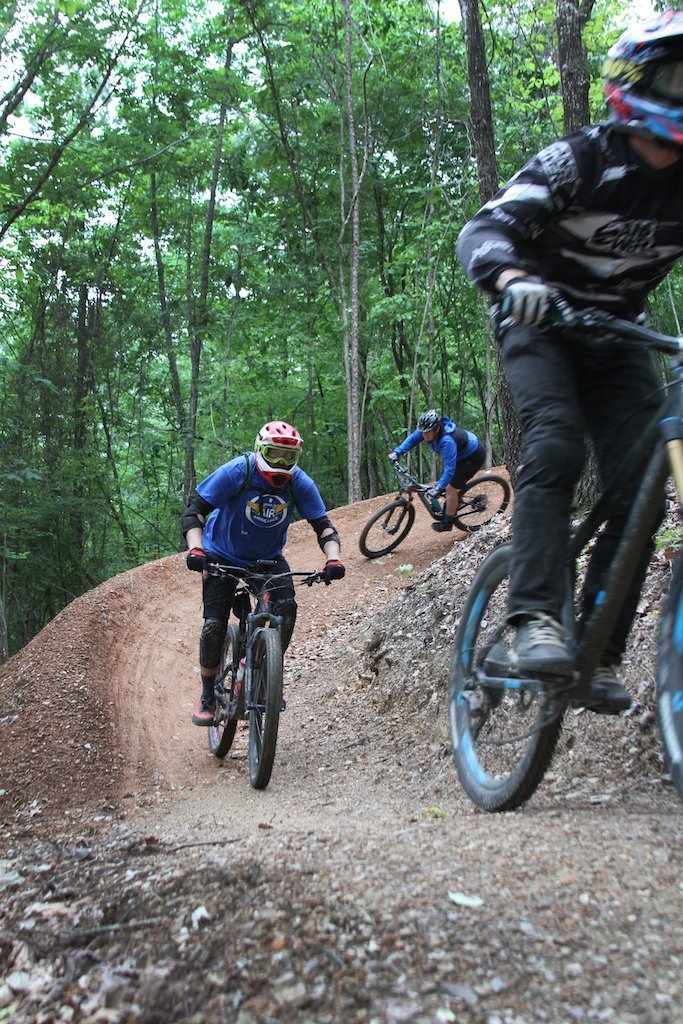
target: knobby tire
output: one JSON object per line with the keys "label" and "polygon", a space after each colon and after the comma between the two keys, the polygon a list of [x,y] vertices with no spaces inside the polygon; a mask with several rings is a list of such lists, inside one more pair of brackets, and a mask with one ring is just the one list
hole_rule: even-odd
{"label": "knobby tire", "polygon": [[673,784],[679,796],[683,800],[683,559],[679,556],[674,565],[670,587],[665,603],[660,624],[657,669],[657,695],[656,700],[658,721],[666,758]]}
{"label": "knobby tire", "polygon": [[455,523],[459,529],[469,533],[475,532],[487,523],[496,515],[504,511],[508,506],[511,494],[510,483],[503,477],[493,473],[471,478],[462,489],[460,499],[466,503],[460,506],[455,514]]}
{"label": "knobby tire", "polygon": [[233,685],[240,657],[239,642],[239,631],[235,625],[229,624],[219,663],[218,678],[221,680],[217,687],[217,710],[213,725],[207,731],[210,752],[219,758],[225,757],[232,745],[238,723],[237,706],[237,699],[233,692]]}
{"label": "knobby tire", "polygon": [[363,529],[359,539],[359,547],[362,554],[366,557],[372,559],[389,553],[397,547],[406,537],[413,525],[415,518],[415,509],[412,502],[403,498],[397,498],[384,506],[373,515]]}
{"label": "knobby tire", "polygon": [[515,631],[506,623],[508,582],[511,562],[511,546],[506,544],[493,551],[485,560],[476,575],[465,602],[457,629],[451,669],[449,706],[453,757],[459,778],[470,799],[482,809],[492,812],[511,810],[528,800],[540,783],[551,760],[561,732],[564,706],[560,698],[551,699],[524,686],[521,680],[518,690],[487,687],[475,677],[475,670],[482,667],[487,654],[495,654],[504,662]]}
{"label": "knobby tire", "polygon": [[276,629],[267,628],[260,631],[254,643],[252,674],[252,700],[255,706],[249,710],[249,777],[251,786],[256,789],[265,789],[270,779],[275,757],[279,720],[283,694],[283,657],[280,636]]}

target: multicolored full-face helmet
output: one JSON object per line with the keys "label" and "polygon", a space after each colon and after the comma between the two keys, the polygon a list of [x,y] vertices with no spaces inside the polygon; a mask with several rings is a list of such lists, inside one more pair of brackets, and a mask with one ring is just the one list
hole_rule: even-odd
{"label": "multicolored full-face helmet", "polygon": [[299,460],[303,446],[303,440],[294,426],[282,421],[272,421],[263,426],[256,437],[254,450],[256,468],[272,487],[282,487],[293,474]]}
{"label": "multicolored full-face helmet", "polygon": [[683,12],[669,11],[654,20],[629,28],[608,52],[603,68],[605,94],[613,121],[624,130],[683,149]]}
{"label": "multicolored full-face helmet", "polygon": [[417,421],[417,429],[422,432],[430,431],[436,429],[440,426],[441,420],[439,413],[436,409],[433,408],[421,414]]}

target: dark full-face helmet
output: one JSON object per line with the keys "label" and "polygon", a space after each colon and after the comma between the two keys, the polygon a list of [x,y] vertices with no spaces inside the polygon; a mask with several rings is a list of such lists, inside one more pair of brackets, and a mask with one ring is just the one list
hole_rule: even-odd
{"label": "dark full-face helmet", "polygon": [[440,416],[437,410],[433,408],[421,414],[417,421],[417,429],[422,432],[429,431],[436,429],[439,427],[441,421]]}
{"label": "dark full-face helmet", "polygon": [[683,12],[669,11],[655,19],[629,28],[609,50],[603,67],[604,89],[612,120],[624,130],[683,149]]}
{"label": "dark full-face helmet", "polygon": [[255,464],[258,471],[272,486],[279,487],[283,486],[293,474],[299,460],[303,446],[303,440],[295,427],[283,421],[271,421],[262,427],[255,440]]}

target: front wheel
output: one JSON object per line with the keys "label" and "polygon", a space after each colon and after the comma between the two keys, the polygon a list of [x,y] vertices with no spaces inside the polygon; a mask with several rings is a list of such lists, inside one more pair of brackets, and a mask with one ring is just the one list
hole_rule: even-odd
{"label": "front wheel", "polygon": [[552,758],[561,730],[564,705],[560,699],[547,698],[537,680],[509,678],[509,652],[515,630],[506,623],[508,587],[511,561],[511,545],[505,544],[493,551],[485,560],[475,577],[464,605],[456,633],[450,678],[449,711],[454,762],[463,788],[476,805],[490,812],[511,810],[527,800],[537,788]]}
{"label": "front wheel", "polygon": [[280,636],[277,630],[268,628],[260,631],[255,641],[253,652],[251,702],[248,712],[249,722],[249,775],[251,787],[264,790],[270,780],[275,754],[283,692],[283,656]]}
{"label": "front wheel", "polygon": [[455,524],[465,532],[474,532],[490,521],[494,516],[505,511],[509,503],[511,492],[510,484],[505,478],[496,474],[484,474],[469,480],[461,490],[459,506],[455,514]]}
{"label": "front wheel", "polygon": [[666,758],[677,793],[683,800],[683,561],[679,555],[674,565],[672,580],[661,618],[657,667],[657,715]]}
{"label": "front wheel", "polygon": [[362,554],[371,559],[387,554],[396,548],[407,535],[413,525],[415,518],[415,509],[412,502],[400,497],[384,506],[374,514],[362,530],[359,540],[359,547]]}
{"label": "front wheel", "polygon": [[224,758],[233,743],[238,719],[238,698],[234,691],[234,682],[239,662],[239,632],[235,625],[229,624],[221,655],[215,688],[216,704],[216,712],[213,723],[207,731],[210,752],[219,758]]}

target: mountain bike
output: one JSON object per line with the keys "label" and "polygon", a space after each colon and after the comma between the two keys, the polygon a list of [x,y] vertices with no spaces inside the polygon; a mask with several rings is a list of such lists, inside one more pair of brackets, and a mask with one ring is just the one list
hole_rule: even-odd
{"label": "mountain bike", "polygon": [[324,579],[319,571],[272,573],[273,562],[261,561],[248,568],[209,562],[206,569],[210,575],[230,577],[238,581],[232,606],[239,624],[229,623],[214,686],[216,708],[213,724],[207,729],[209,749],[217,758],[223,758],[231,748],[239,720],[248,720],[248,760],[250,785],[256,789],[265,789],[270,779],[275,757],[280,713],[285,710],[283,683],[282,617],[273,613],[270,606],[270,592],[278,579],[302,577],[297,585],[311,585]]}
{"label": "mountain bike", "polygon": [[[591,510],[572,530],[566,560],[566,596],[563,621],[574,646],[577,666],[565,692],[553,693],[542,677],[530,678],[513,672],[508,657],[515,630],[506,622],[508,584],[511,565],[511,544],[500,545],[484,560],[472,583],[456,631],[450,677],[449,711],[454,762],[462,785],[473,803],[490,812],[514,809],[535,793],[553,756],[568,707],[590,706],[590,682],[607,644],[642,553],[658,523],[669,472],[673,475],[679,506],[683,496],[683,337],[670,337],[596,309],[565,311],[563,316],[594,338],[596,344],[636,345],[672,355],[660,407],[635,449],[628,454],[628,467],[609,482]],[[676,558],[660,623],[656,691],[657,717],[673,785],[683,799],[683,560]],[[589,548],[621,492],[636,480],[640,482],[619,547],[611,564],[604,590],[579,635],[575,602],[580,554]]]}
{"label": "mountain bike", "polygon": [[[431,485],[422,483],[397,461],[393,465],[399,480],[399,491],[395,498],[374,513],[362,530],[359,540],[359,547],[362,554],[371,559],[385,555],[394,550],[406,537],[414,524],[416,512],[413,498],[417,497],[434,521],[442,519],[444,508],[443,491],[440,497],[427,496]],[[465,532],[473,533],[507,508],[512,490],[509,481],[493,472],[472,477],[461,489],[459,506],[455,514],[454,525]]]}

